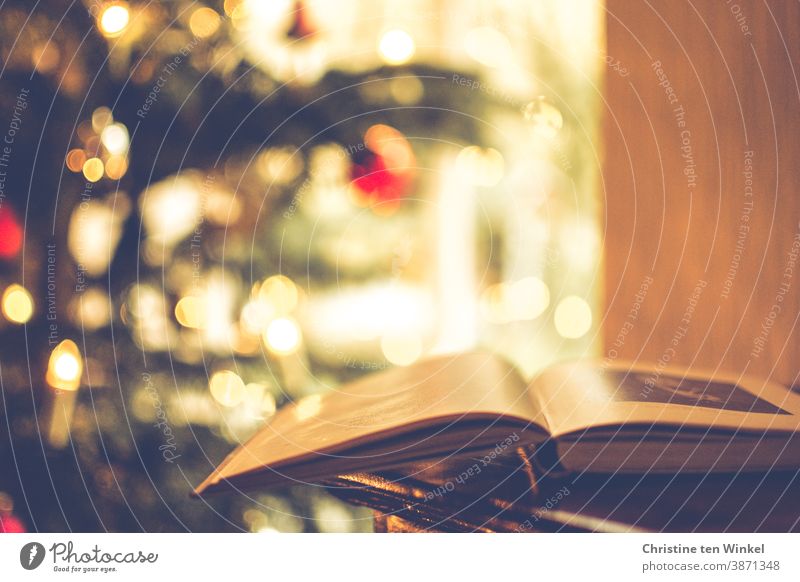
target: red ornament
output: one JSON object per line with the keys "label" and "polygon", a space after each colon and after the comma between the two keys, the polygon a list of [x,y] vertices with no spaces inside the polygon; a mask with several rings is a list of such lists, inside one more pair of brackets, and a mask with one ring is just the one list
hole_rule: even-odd
{"label": "red ornament", "polygon": [[10,514],[0,514],[0,533],[25,533],[26,530],[22,522],[17,518]]}
{"label": "red ornament", "polygon": [[3,204],[0,201],[0,259],[12,259],[17,256],[21,249],[23,240],[23,230],[16,215],[8,204]]}
{"label": "red ornament", "polygon": [[295,9],[293,15],[292,24],[287,33],[287,37],[294,39],[302,39],[316,34],[317,28],[311,18],[307,8],[302,0],[295,1]]}
{"label": "red ornament", "polygon": [[352,183],[360,192],[364,199],[373,203],[394,202],[404,197],[409,186],[410,178],[406,172],[396,172],[388,168],[385,159],[379,155],[372,154],[360,164],[353,164],[351,171]]}
{"label": "red ornament", "polygon": [[374,125],[366,133],[364,139],[366,151],[357,156],[351,168],[351,183],[360,202],[370,206],[378,213],[390,212],[396,209],[401,201],[410,191],[415,172],[415,157],[408,141],[402,133],[395,129],[385,125]]}

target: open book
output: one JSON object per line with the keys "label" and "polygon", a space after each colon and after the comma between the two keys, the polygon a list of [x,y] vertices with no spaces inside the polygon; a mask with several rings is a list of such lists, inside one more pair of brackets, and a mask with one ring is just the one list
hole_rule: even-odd
{"label": "open book", "polygon": [[533,455],[546,449],[564,470],[598,472],[726,472],[800,468],[800,397],[780,385],[746,377],[734,377],[620,363],[607,367],[598,362],[567,363],[548,368],[527,385],[512,366],[494,355],[470,353],[441,357],[375,374],[321,396],[310,397],[285,407],[249,441],[235,450],[196,490],[196,494],[232,488],[266,487],[279,484],[318,482],[340,474],[386,470],[416,462],[469,455],[496,454],[511,449]]}

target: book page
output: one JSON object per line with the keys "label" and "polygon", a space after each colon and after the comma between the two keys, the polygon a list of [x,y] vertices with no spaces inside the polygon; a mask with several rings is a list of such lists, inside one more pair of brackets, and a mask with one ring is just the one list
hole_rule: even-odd
{"label": "book page", "polygon": [[[259,433],[229,456],[209,480],[214,481],[271,466],[282,465],[309,456],[338,451],[344,456],[347,449],[390,437],[401,432],[424,428],[437,422],[454,423],[464,420],[486,419],[488,424],[510,420],[527,425],[536,415],[523,381],[512,366],[501,359],[489,354],[471,353],[436,358],[405,368],[396,368],[335,389],[323,396],[313,396],[283,408]],[[430,439],[429,446],[434,447],[437,436]],[[425,441],[413,445],[425,448]]]}
{"label": "book page", "polygon": [[800,396],[777,384],[749,377],[736,377],[714,372],[682,369],[673,367],[650,367],[620,362],[604,367],[601,362],[565,364],[550,368],[534,379],[530,387],[532,396],[544,413],[553,435],[557,437],[573,432],[606,427],[662,424],[666,426],[682,428],[705,428],[760,432],[767,430],[794,432],[800,430]]}

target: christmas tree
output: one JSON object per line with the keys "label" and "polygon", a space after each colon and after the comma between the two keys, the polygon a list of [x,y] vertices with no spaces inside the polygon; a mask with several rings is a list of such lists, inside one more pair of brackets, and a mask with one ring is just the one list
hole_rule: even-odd
{"label": "christmas tree", "polygon": [[543,25],[558,20],[556,2],[543,2],[539,21],[527,2],[417,5],[398,11],[392,2],[127,2],[88,0],[81,4],[6,2],[3,6],[1,96],[6,124],[0,167],[1,389],[0,528],[48,531],[363,531],[371,529],[370,514],[344,505],[321,488],[300,484],[288,490],[191,501],[187,494],[226,454],[287,402],[299,400],[312,413],[318,395],[370,371],[412,363],[426,354],[485,345],[531,370],[558,354],[582,354],[592,343],[592,284],[599,255],[592,143],[596,119],[595,55],[586,56],[587,38],[566,57],[557,46],[567,35]]}

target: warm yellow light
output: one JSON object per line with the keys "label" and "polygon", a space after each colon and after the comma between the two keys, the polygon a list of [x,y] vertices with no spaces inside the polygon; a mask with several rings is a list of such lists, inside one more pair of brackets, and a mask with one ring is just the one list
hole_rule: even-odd
{"label": "warm yellow light", "polygon": [[54,42],[48,42],[38,45],[32,50],[31,59],[33,65],[36,70],[41,73],[47,73],[53,70],[58,64],[60,60],[60,53]]}
{"label": "warm yellow light", "polygon": [[69,305],[70,316],[74,324],[86,330],[96,330],[108,324],[110,317],[112,306],[107,292],[97,287],[92,287],[85,290],[82,294],[74,296]]}
{"label": "warm yellow light", "polygon": [[240,7],[242,0],[224,0],[223,4],[223,8],[225,12],[229,16],[233,14],[236,9]]}
{"label": "warm yellow light", "polygon": [[591,308],[585,300],[577,296],[568,296],[561,300],[557,306],[554,315],[554,322],[557,332],[563,337],[569,339],[576,339],[581,337],[587,333],[591,327],[592,323],[592,315]]}
{"label": "warm yellow light", "polygon": [[199,297],[193,296],[187,296],[180,299],[176,305],[175,310],[175,316],[177,321],[184,327],[195,329],[203,328],[205,308],[205,301]]}
{"label": "warm yellow light", "polygon": [[149,187],[139,199],[140,209],[143,223],[148,235],[159,242],[158,249],[172,246],[197,228],[197,222],[202,213],[203,184],[192,175],[187,173],[167,178]]}
{"label": "warm yellow light", "polygon": [[399,104],[406,105],[417,103],[422,97],[424,93],[424,86],[420,80],[414,76],[393,78],[390,82],[390,93]]}
{"label": "warm yellow light", "polygon": [[220,23],[220,15],[214,10],[207,7],[201,7],[194,11],[191,16],[189,22],[190,29],[195,36],[201,38],[206,38],[211,36],[218,30]]}
{"label": "warm yellow light", "polygon": [[102,131],[100,135],[101,142],[110,154],[120,155],[124,154],[128,151],[129,143],[129,137],[127,129],[122,123],[115,123],[106,126]]}
{"label": "warm yellow light", "polygon": [[277,405],[274,395],[267,390],[267,386],[261,383],[248,383],[245,387],[245,393],[244,400],[250,409],[255,413],[254,417],[263,419],[270,417],[276,413]]}
{"label": "warm yellow light", "polygon": [[418,335],[411,333],[386,334],[381,341],[381,347],[385,357],[391,363],[400,366],[407,366],[417,361],[422,354],[423,349],[422,340]]}
{"label": "warm yellow light", "polygon": [[128,166],[127,158],[123,155],[113,155],[106,161],[105,168],[105,172],[109,179],[118,180],[122,178],[125,174],[127,172]]}
{"label": "warm yellow light", "polygon": [[213,398],[218,402],[224,406],[231,407],[238,405],[244,399],[245,393],[245,384],[239,375],[232,371],[228,370],[225,370],[214,373],[209,381],[209,388]]}
{"label": "warm yellow light", "polygon": [[268,278],[262,284],[259,289],[259,298],[266,303],[274,310],[276,314],[285,315],[289,313],[296,307],[298,299],[298,291],[296,285],[288,278],[282,275],[277,275]]}
{"label": "warm yellow light", "polygon": [[299,327],[295,321],[289,318],[279,318],[272,321],[269,325],[263,337],[267,349],[276,354],[281,355],[287,355],[296,351],[300,344],[301,338],[301,333]]}
{"label": "warm yellow light", "polygon": [[54,362],[54,372],[57,377],[64,379],[76,378],[80,369],[80,365],[77,359],[68,354],[61,354]]}
{"label": "warm yellow light", "polygon": [[46,381],[53,388],[62,390],[73,391],[79,389],[83,368],[83,364],[79,349],[73,340],[64,340],[56,346],[52,352],[49,360],[46,375]]}
{"label": "warm yellow light", "polygon": [[415,43],[412,37],[406,32],[402,30],[396,29],[385,32],[379,41],[379,51],[382,58],[387,64],[396,65],[402,64],[407,62],[411,59],[415,52]]}
{"label": "warm yellow light", "polygon": [[270,322],[276,314],[274,307],[269,303],[258,298],[250,301],[243,306],[241,313],[241,322],[245,330],[250,334],[259,335],[265,332]]}
{"label": "warm yellow light", "polygon": [[557,107],[550,102],[547,98],[541,96],[526,105],[523,110],[523,114],[525,118],[532,126],[535,133],[541,136],[552,139],[556,136],[563,126],[563,118],[561,113]]}
{"label": "warm yellow light", "polygon": [[499,31],[491,27],[486,26],[476,28],[468,32],[465,37],[465,49],[469,55],[477,61],[486,66],[493,67],[499,67],[512,63],[513,53],[511,45],[507,37]]}
{"label": "warm yellow light", "polygon": [[23,324],[28,322],[32,316],[34,308],[33,299],[30,293],[23,286],[16,284],[11,284],[4,292],[2,296],[2,311],[7,320],[13,323],[19,324]]}
{"label": "warm yellow light", "polygon": [[304,398],[298,401],[294,412],[297,419],[301,421],[306,420],[315,416],[320,412],[322,405],[322,400],[321,395],[313,395]]}
{"label": "warm yellow light", "polygon": [[414,154],[409,142],[403,134],[395,128],[382,124],[377,124],[372,126],[365,132],[364,143],[370,150],[382,156],[388,169],[394,171],[404,171],[414,164]]}
{"label": "warm yellow light", "polygon": [[104,166],[102,161],[98,158],[94,157],[87,160],[83,166],[83,173],[86,179],[90,182],[97,182],[103,177],[104,171]]}
{"label": "warm yellow light", "polygon": [[473,145],[464,148],[459,154],[456,160],[456,166],[459,172],[466,176],[475,184],[480,186],[489,187],[496,185],[503,177],[505,173],[505,162],[501,153],[493,148],[484,149]]}
{"label": "warm yellow light", "polygon": [[260,174],[267,180],[276,184],[287,184],[296,178],[303,171],[303,158],[294,150],[287,148],[270,148],[263,151],[259,154],[256,162],[256,166]]}
{"label": "warm yellow light", "polygon": [[66,164],[69,169],[74,172],[80,172],[87,158],[85,152],[81,149],[77,148],[69,151],[66,157]]}
{"label": "warm yellow light", "polygon": [[120,3],[116,3],[108,6],[101,12],[99,19],[99,24],[101,32],[108,37],[114,37],[120,35],[129,24],[130,14],[128,7],[124,4]]}
{"label": "warm yellow light", "polygon": [[577,268],[589,270],[596,265],[597,259],[600,254],[600,235],[596,227],[590,223],[580,223],[576,224],[566,224],[562,227],[561,242],[561,248],[570,265]]}
{"label": "warm yellow light", "polygon": [[540,279],[536,277],[526,277],[510,285],[507,295],[507,300],[509,303],[509,310],[514,320],[532,320],[540,316],[547,308],[550,302],[550,296],[549,289],[545,283]]}
{"label": "warm yellow light", "polygon": [[[94,110],[92,114],[91,122],[92,130],[99,135],[105,127],[113,123],[113,114],[110,108],[105,106],[101,106]],[[90,137],[90,133],[89,135],[84,135],[84,139]]]}
{"label": "warm yellow light", "polygon": [[510,316],[506,310],[507,307],[505,299],[506,295],[506,284],[502,283],[497,283],[489,287],[483,292],[480,303],[481,311],[484,318],[491,323],[498,324],[506,323],[510,321]]}

